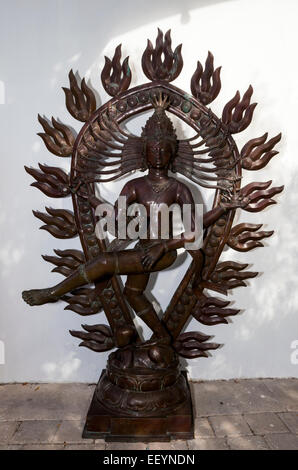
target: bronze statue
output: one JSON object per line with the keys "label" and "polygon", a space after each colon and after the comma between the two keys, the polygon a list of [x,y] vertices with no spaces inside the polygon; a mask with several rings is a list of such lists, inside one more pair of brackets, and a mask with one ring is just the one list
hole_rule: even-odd
{"label": "bronze statue", "polygon": [[[239,153],[232,135],[245,129],[250,123],[256,104],[250,104],[252,86],[240,100],[239,91],[225,107],[221,121],[205,106],[215,99],[220,90],[220,68],[213,70],[213,56],[209,53],[204,70],[199,61],[191,82],[192,97],[168,83],[178,76],[182,68],[181,44],[172,52],[169,30],[165,36],[159,29],[155,49],[149,40],[142,59],[142,69],[151,82],[129,90],[131,75],[127,58],[121,63],[121,48],[117,47],[112,62],[107,58],[101,77],[104,88],[113,98],[97,110],[94,94],[83,79],[80,88],[72,70],[69,75],[71,89],[65,89],[67,108],[73,116],[85,123],[76,139],[69,128],[52,118],[52,125],[38,116],[45,132],[40,134],[49,150],[59,157],[72,156],[71,172],[68,176],[59,168],[40,165],[40,170],[25,168],[37,181],[32,184],[51,197],[73,196],[74,213],[64,210],[46,208],[47,213],[33,213],[46,224],[42,228],[59,238],[69,238],[79,235],[83,250],[55,250],[56,256],[44,256],[45,260],[56,265],[55,271],[66,276],[65,280],[50,288],[23,291],[23,298],[30,306],[63,300],[69,304],[66,308],[84,316],[105,311],[110,326],[99,324],[93,326],[83,325],[84,332],[71,331],[72,335],[82,339],[81,345],[98,352],[119,348],[110,354],[108,364],[99,381],[87,416],[84,437],[104,437],[108,440],[191,438],[193,434],[192,406],[186,376],[180,371],[178,357],[208,357],[207,351],[219,347],[217,343],[206,343],[210,337],[198,332],[180,333],[191,315],[205,325],[227,323],[226,317],[237,314],[239,310],[227,308],[229,302],[207,295],[206,290],[227,294],[229,289],[246,285],[244,280],[256,276],[255,272],[244,271],[248,264],[218,261],[225,244],[239,251],[247,251],[262,245],[261,240],[274,232],[259,231],[261,225],[241,224],[231,228],[236,207],[255,213],[276,202],[271,197],[282,191],[283,187],[269,188],[271,182],[249,184],[241,189],[241,168],[256,170],[265,166],[276,153],[273,148],[280,139],[280,134],[266,142],[267,135],[249,141]],[[172,218],[167,239],[163,237],[160,218],[154,240],[149,229],[133,248],[126,249],[132,240],[116,238],[110,243],[96,235],[96,207],[104,201],[95,196],[95,184],[114,180],[134,170],[148,171],[147,175],[134,178],[124,185],[120,195],[126,198],[127,207],[135,203],[142,204],[149,226],[152,206],[179,204],[180,208],[187,204],[191,207],[191,231],[186,231],[178,238],[173,235]],[[200,186],[215,190],[213,209],[203,215],[204,241],[202,248],[190,250],[192,262],[161,320],[145,293],[150,273],[163,270],[174,263],[178,249],[194,241],[195,202],[187,185],[170,175],[169,170],[172,174],[181,173]],[[120,124],[129,117],[154,107],[154,113],[147,121],[140,137],[128,133]],[[175,114],[195,130],[195,135],[189,139],[179,140],[166,111]],[[130,311],[130,307],[154,332],[150,340],[144,342],[137,332]],[[118,274],[128,276],[123,290],[120,285]],[[116,224],[120,220],[117,203],[111,211],[116,214]]]}

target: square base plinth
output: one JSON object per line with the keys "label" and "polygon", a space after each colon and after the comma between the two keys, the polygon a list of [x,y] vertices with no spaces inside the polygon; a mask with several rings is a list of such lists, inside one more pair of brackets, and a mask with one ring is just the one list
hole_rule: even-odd
{"label": "square base plinth", "polygon": [[187,383],[188,395],[186,402],[180,407],[167,416],[134,417],[120,416],[107,410],[97,400],[94,393],[92,401],[88,412],[82,437],[88,439],[104,439],[108,442],[114,441],[133,442],[143,442],[166,441],[177,439],[181,440],[194,438],[194,425],[191,395],[187,379],[186,373],[183,372]]}

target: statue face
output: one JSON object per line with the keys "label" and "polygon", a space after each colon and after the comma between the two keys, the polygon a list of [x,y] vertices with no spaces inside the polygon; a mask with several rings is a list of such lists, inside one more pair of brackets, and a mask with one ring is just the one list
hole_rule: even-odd
{"label": "statue face", "polygon": [[170,142],[166,140],[159,140],[155,142],[153,141],[149,141],[146,146],[146,159],[148,166],[158,169],[160,168],[164,168],[168,167],[170,161],[173,154],[172,146]]}

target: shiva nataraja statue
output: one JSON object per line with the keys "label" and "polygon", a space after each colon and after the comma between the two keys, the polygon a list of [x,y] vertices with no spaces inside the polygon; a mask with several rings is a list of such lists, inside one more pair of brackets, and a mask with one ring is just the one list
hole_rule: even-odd
{"label": "shiva nataraja statue", "polygon": [[[208,55],[204,70],[199,61],[191,82],[192,97],[169,83],[179,75],[182,68],[181,44],[172,52],[170,32],[164,35],[159,29],[155,49],[149,40],[142,59],[143,70],[150,82],[129,90],[131,75],[127,57],[121,65],[121,47],[117,47],[112,61],[107,58],[101,77],[104,88],[113,98],[97,110],[94,93],[82,79],[81,86],[71,70],[70,75],[70,89],[64,88],[67,108],[75,118],[86,123],[76,138],[70,129],[53,118],[52,124],[38,116],[45,133],[39,134],[50,151],[60,157],[72,156],[70,175],[58,168],[40,165],[40,170],[25,168],[37,180],[33,185],[51,197],[72,196],[74,211],[46,208],[47,213],[33,212],[46,224],[41,227],[57,238],[71,238],[79,234],[82,250],[55,250],[56,256],[43,256],[45,260],[57,266],[53,270],[64,275],[65,279],[52,287],[24,291],[22,297],[29,305],[36,306],[61,300],[69,305],[65,308],[84,316],[97,314],[103,309],[110,324],[83,325],[84,331],[71,331],[72,335],[82,339],[81,345],[98,352],[117,348],[109,357],[107,368],[101,375],[88,413],[83,437],[103,437],[110,440],[190,438],[194,435],[191,400],[186,377],[179,367],[179,356],[187,358],[208,357],[207,351],[215,349],[220,345],[206,342],[211,337],[199,332],[181,332],[191,316],[204,325],[227,323],[227,317],[238,314],[239,310],[226,308],[230,302],[208,295],[209,290],[227,295],[229,289],[245,285],[245,279],[255,277],[258,273],[245,271],[247,264],[218,260],[225,245],[242,253],[263,245],[261,240],[272,235],[272,231],[259,231],[262,225],[242,223],[232,228],[236,208],[255,213],[274,203],[273,196],[282,191],[283,187],[269,188],[271,181],[251,183],[241,188],[241,169],[256,170],[264,167],[276,153],[273,148],[280,139],[280,134],[267,141],[267,134],[249,141],[239,153],[232,135],[245,129],[250,123],[256,103],[250,104],[253,87],[249,88],[240,101],[239,91],[224,108],[222,118],[218,118],[205,106],[215,99],[220,90],[220,68],[214,70],[212,53]],[[175,178],[176,172],[200,186],[215,193],[213,208],[203,214],[203,245],[189,250],[191,264],[161,318],[145,294],[150,274],[170,267],[175,263],[178,249],[190,246],[196,240],[195,202],[186,181]],[[99,236],[96,227],[98,220],[97,208],[105,202],[95,195],[95,184],[113,181],[136,170],[147,173],[130,180],[123,186],[120,196],[125,197],[127,211],[134,204],[142,205],[146,229],[133,248],[128,247],[134,241],[128,236],[111,241]],[[175,204],[180,208],[190,207],[191,226],[178,236],[174,236],[172,212],[167,237],[163,235],[162,218],[157,215],[157,228],[153,237],[150,230],[153,209]],[[121,123],[128,118],[153,108],[154,112],[145,124],[140,137],[130,134]],[[179,139],[167,112],[174,114],[196,131],[190,139]],[[134,324],[132,311],[148,325],[154,335],[145,342]],[[114,206],[105,204],[105,217],[115,218],[116,229],[119,223],[118,200]],[[127,275],[124,289],[118,275]]]}

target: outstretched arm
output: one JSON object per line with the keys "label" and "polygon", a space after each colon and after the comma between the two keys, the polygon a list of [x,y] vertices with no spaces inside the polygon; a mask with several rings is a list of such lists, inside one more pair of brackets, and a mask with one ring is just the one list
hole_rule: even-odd
{"label": "outstretched arm", "polygon": [[238,208],[245,208],[250,202],[250,196],[243,197],[240,190],[234,190],[233,194],[227,194],[224,201],[221,201],[219,206],[211,210],[204,214],[203,222],[204,228],[207,228],[214,223],[223,215],[229,211]]}
{"label": "outstretched arm", "polygon": [[[153,247],[149,247],[145,250],[146,252],[143,258],[143,265],[150,269],[159,258],[165,253],[171,250],[180,248],[185,246],[186,243],[194,243],[196,235],[195,230],[195,204],[190,190],[184,185],[180,185],[179,188],[176,201],[180,206],[182,208],[185,203],[191,206],[191,233],[184,232],[179,239],[164,240],[159,244]],[[240,207],[242,208],[246,207],[249,202],[249,198],[242,198],[240,193],[235,193],[225,202],[221,202],[221,205],[209,211],[203,215],[203,227],[207,228],[218,220],[219,218],[230,210]],[[194,251],[190,251],[190,253],[195,259],[199,254],[198,249]]]}

